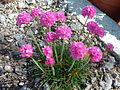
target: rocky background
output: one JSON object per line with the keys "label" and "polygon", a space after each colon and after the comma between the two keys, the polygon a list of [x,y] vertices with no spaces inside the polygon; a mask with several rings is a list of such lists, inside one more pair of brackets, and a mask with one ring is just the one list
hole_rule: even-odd
{"label": "rocky background", "polygon": [[[56,9],[54,10],[59,11],[61,11],[65,13],[67,19],[65,23],[72,29],[73,33],[73,37],[70,41],[76,40],[77,38],[77,33],[79,33],[82,27],[82,24],[79,19],[77,15],[78,14],[73,13],[69,10],[69,6],[67,2],[67,0],[12,0],[9,3],[5,2],[10,0],[1,0],[0,5],[0,90],[17,90],[15,89],[22,90],[47,90],[47,85],[42,88],[38,88],[37,83],[38,81],[39,83],[40,78],[32,78],[31,75],[33,70],[29,67],[33,64],[28,60],[26,62],[26,58],[21,58],[20,56],[19,47],[29,42],[30,43],[34,44],[34,40],[32,38],[30,33],[25,25],[22,25],[20,28],[17,24],[17,21],[16,21],[18,14],[24,11],[31,12],[31,9],[36,8],[41,8],[43,11]],[[90,81],[86,82],[86,86],[83,86],[83,90],[120,90],[120,60],[119,55],[113,51],[108,53],[110,54],[108,56],[104,54],[102,61],[99,63],[95,63],[90,67],[90,71],[94,73]],[[36,21],[30,21],[30,26],[40,45],[41,46],[45,45],[44,44],[44,43],[41,39],[40,33],[39,26]],[[105,43],[100,39],[96,37],[94,40],[93,45],[96,43],[97,47],[98,45],[104,52],[105,47]],[[86,36],[88,32],[87,33],[87,29],[83,35],[82,34],[81,40],[83,40]]]}

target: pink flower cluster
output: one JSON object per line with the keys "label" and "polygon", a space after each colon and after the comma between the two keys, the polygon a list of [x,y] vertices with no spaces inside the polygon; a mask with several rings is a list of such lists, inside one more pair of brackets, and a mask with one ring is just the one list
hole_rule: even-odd
{"label": "pink flower cluster", "polygon": [[107,49],[109,50],[113,50],[114,48],[113,44],[109,43],[107,43]]}
{"label": "pink flower cluster", "polygon": [[94,46],[93,46],[89,48],[88,53],[89,54],[91,58],[91,62],[99,62],[102,58],[102,52],[98,47]]}
{"label": "pink flower cluster", "polygon": [[81,59],[79,58],[83,59],[83,58],[86,54],[87,50],[86,46],[81,42],[73,42],[71,45],[70,51],[71,55],[71,57],[77,59]]}
{"label": "pink flower cluster", "polygon": [[52,11],[46,11],[45,13],[44,11],[40,17],[40,21],[43,26],[50,27],[55,24],[55,23],[57,19],[55,15]]}
{"label": "pink flower cluster", "polygon": [[65,22],[66,18],[63,12],[58,11],[58,12],[55,13],[56,18],[62,22]]}
{"label": "pink flower cluster", "polygon": [[43,53],[46,57],[46,59],[45,64],[51,66],[53,66],[55,62],[54,58],[52,58],[52,54],[53,52],[50,46],[46,46],[46,44],[43,49]]}
{"label": "pink flower cluster", "polygon": [[100,37],[104,37],[105,33],[103,28],[99,27],[97,23],[93,21],[91,21],[87,23],[87,29],[93,34],[95,34],[99,36]]}
{"label": "pink flower cluster", "polygon": [[51,58],[46,58],[45,64],[49,66],[53,66],[55,63],[55,62],[54,58],[49,57]]}
{"label": "pink flower cluster", "polygon": [[41,9],[37,8],[36,8],[32,10],[31,13],[31,14],[34,18],[40,16],[42,13]]}
{"label": "pink flower cluster", "polygon": [[33,50],[31,45],[27,44],[23,45],[22,45],[20,49],[20,54],[21,52],[22,57],[31,57],[33,53]]}
{"label": "pink flower cluster", "polygon": [[17,18],[17,22],[20,27],[21,27],[22,24],[28,24],[32,19],[31,15],[30,14],[26,12],[23,12],[19,14]]}
{"label": "pink flower cluster", "polygon": [[46,36],[46,37],[45,41],[48,42],[52,42],[57,39],[57,38],[56,34],[52,32],[48,32]]}
{"label": "pink flower cluster", "polygon": [[92,5],[89,5],[85,6],[82,10],[82,14],[85,18],[87,15],[89,19],[91,19],[95,16],[96,10]]}
{"label": "pink flower cluster", "polygon": [[65,25],[58,27],[56,30],[56,34],[57,36],[62,38],[65,39],[69,39],[70,38],[72,33],[70,28],[67,26],[63,26]]}
{"label": "pink flower cluster", "polygon": [[96,34],[100,37],[104,37],[105,34],[104,29],[98,26],[95,28]]}
{"label": "pink flower cluster", "polygon": [[87,28],[92,34],[96,34],[95,28],[97,27],[95,26],[98,26],[96,22],[92,21],[91,21],[87,23]]}
{"label": "pink flower cluster", "polygon": [[43,54],[47,57],[51,57],[53,52],[50,46],[45,45],[43,49]]}

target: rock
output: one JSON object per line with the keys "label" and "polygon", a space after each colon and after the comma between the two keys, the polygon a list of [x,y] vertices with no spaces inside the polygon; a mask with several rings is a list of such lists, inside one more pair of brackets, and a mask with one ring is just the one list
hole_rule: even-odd
{"label": "rock", "polygon": [[6,21],[6,17],[4,15],[0,15],[0,22],[3,23]]}
{"label": "rock", "polygon": [[15,73],[19,75],[22,75],[22,67],[20,65],[16,65],[18,66],[15,66]]}
{"label": "rock", "polygon": [[13,70],[11,66],[7,65],[5,65],[4,69],[6,70],[4,71],[12,72]]}
{"label": "rock", "polygon": [[27,4],[35,4],[37,2],[34,0],[26,0]]}
{"label": "rock", "polygon": [[21,47],[21,46],[26,44],[25,40],[20,40],[17,42],[19,47]]}
{"label": "rock", "polygon": [[18,90],[27,90],[27,85],[25,85],[20,89]]}
{"label": "rock", "polygon": [[112,80],[106,72],[104,78],[107,83],[111,85],[112,85]]}
{"label": "rock", "polygon": [[107,62],[105,64],[105,68],[109,70],[110,70],[114,67],[115,63]]}
{"label": "rock", "polygon": [[114,63],[116,62],[114,57],[110,56],[109,57],[109,62]]}
{"label": "rock", "polygon": [[8,18],[12,20],[13,19],[17,17],[19,15],[16,13],[11,13],[13,14],[9,14],[8,17]]}
{"label": "rock", "polygon": [[47,5],[51,5],[53,1],[54,0],[39,0],[44,3],[45,2],[49,4]]}
{"label": "rock", "polygon": [[0,36],[0,42],[4,42],[4,33],[1,33]]}
{"label": "rock", "polygon": [[48,86],[49,88],[49,86],[50,85],[46,84],[45,83],[44,88],[43,90],[49,90]]}
{"label": "rock", "polygon": [[92,84],[97,80],[96,77],[92,77],[94,78],[91,78],[91,84]]}
{"label": "rock", "polygon": [[44,46],[45,44],[45,42],[41,41],[39,43],[40,47]]}
{"label": "rock", "polygon": [[17,40],[23,39],[25,35],[23,34],[16,34],[12,36]]}
{"label": "rock", "polygon": [[101,85],[103,89],[106,90],[111,90],[111,85],[103,81],[101,81],[100,83],[99,81],[100,87]]}
{"label": "rock", "polygon": [[19,1],[18,4],[18,8],[20,8],[21,9],[25,7],[25,3],[23,1]]}
{"label": "rock", "polygon": [[78,31],[82,29],[82,27],[80,27],[80,26],[73,23],[71,25],[71,29],[75,31],[78,30]]}
{"label": "rock", "polygon": [[20,82],[19,85],[22,86],[24,85],[24,82]]}
{"label": "rock", "polygon": [[111,75],[113,76],[111,77],[115,78],[119,75],[115,73]]}

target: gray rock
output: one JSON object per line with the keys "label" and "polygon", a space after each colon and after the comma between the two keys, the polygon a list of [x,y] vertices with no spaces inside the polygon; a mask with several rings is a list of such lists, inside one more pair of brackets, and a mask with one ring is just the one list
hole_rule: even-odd
{"label": "gray rock", "polygon": [[18,90],[27,90],[27,85],[25,85],[20,89]]}
{"label": "gray rock", "polygon": [[17,17],[19,15],[16,13],[11,13],[13,14],[9,14],[8,17],[8,18],[12,20],[13,19]]}
{"label": "gray rock", "polygon": [[4,33],[1,33],[0,36],[0,42],[4,42]]}
{"label": "gray rock", "polygon": [[37,2],[34,0],[26,0],[27,4],[35,4]]}
{"label": "gray rock", "polygon": [[12,36],[17,40],[23,39],[25,35],[23,34],[16,34]]}
{"label": "gray rock", "polygon": [[6,70],[4,71],[12,72],[13,70],[13,68],[11,66],[7,65],[5,65],[4,69]]}
{"label": "gray rock", "polygon": [[20,8],[21,9],[25,7],[25,3],[23,1],[19,1],[18,4],[18,8]]}
{"label": "gray rock", "polygon": [[100,83],[99,81],[100,87],[101,85],[103,89],[106,90],[110,90],[111,89],[111,85],[103,81],[101,81]]}
{"label": "gray rock", "polygon": [[112,85],[112,80],[108,74],[106,72],[104,78],[107,83],[111,85]]}
{"label": "gray rock", "polygon": [[117,88],[118,84],[118,81],[116,80],[114,80],[113,85],[113,87]]}
{"label": "gray rock", "polygon": [[78,30],[78,31],[82,29],[82,27],[80,27],[80,26],[73,23],[71,25],[71,29],[74,30]]}
{"label": "gray rock", "polygon": [[109,57],[109,62],[114,63],[116,62],[114,57],[110,56]]}
{"label": "gray rock", "polygon": [[114,63],[106,62],[105,67],[106,69],[110,70],[114,67]]}
{"label": "gray rock", "polygon": [[49,86],[50,85],[46,84],[45,83],[44,88],[43,90],[49,90]]}
{"label": "gray rock", "polygon": [[20,40],[17,42],[19,47],[21,47],[21,46],[26,44],[25,40]]}
{"label": "gray rock", "polygon": [[45,45],[45,42],[41,41],[40,40],[39,44],[41,47]]}
{"label": "gray rock", "polygon": [[6,17],[4,15],[0,15],[0,22],[3,23],[6,21]]}
{"label": "gray rock", "polygon": [[24,85],[24,82],[20,82],[19,85],[22,86]]}
{"label": "gray rock", "polygon": [[116,73],[115,73],[111,75],[113,76],[111,77],[115,78],[119,75]]}
{"label": "gray rock", "polygon": [[22,67],[20,65],[16,65],[18,66],[15,66],[15,73],[19,75],[22,75]]}
{"label": "gray rock", "polygon": [[96,77],[92,77],[94,78],[91,78],[91,82],[92,84],[97,80]]}

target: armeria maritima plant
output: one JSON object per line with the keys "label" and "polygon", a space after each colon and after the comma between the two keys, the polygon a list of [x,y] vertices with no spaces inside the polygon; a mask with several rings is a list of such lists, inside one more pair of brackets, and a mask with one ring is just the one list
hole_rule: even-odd
{"label": "armeria maritima plant", "polygon": [[[33,49],[31,45],[29,44],[24,45],[20,48],[21,56],[23,57],[27,57],[32,59],[36,65],[35,67],[34,65],[35,72],[33,76],[36,77],[40,77],[41,79],[38,84],[41,87],[46,84],[48,84],[48,88],[50,89],[54,88],[56,90],[69,90],[74,89],[74,87],[78,88],[81,90],[81,86],[80,85],[85,83],[90,77],[88,68],[91,62],[92,63],[99,62],[102,58],[102,52],[99,47],[93,46],[89,47],[91,43],[86,43],[88,39],[95,39],[93,38],[95,37],[89,38],[89,34],[95,35],[98,37],[103,37],[104,35],[104,29],[98,26],[96,22],[91,21],[87,23],[87,20],[93,18],[95,15],[96,10],[93,6],[89,5],[84,7],[82,11],[82,15],[87,18],[85,23],[79,35],[78,36],[78,40],[71,43],[69,39],[70,38],[72,38],[72,30],[66,25],[54,26],[56,27],[55,31],[51,30],[52,26],[57,25],[59,25],[54,23],[60,23],[55,21],[59,20],[61,24],[62,23],[65,22],[66,18],[63,13],[58,11],[58,12],[47,11],[43,12],[39,9],[33,9],[31,13],[32,17],[30,15],[29,13],[24,12],[18,15],[17,21],[19,26],[23,25],[21,24],[26,24],[30,33],[31,33],[37,47]],[[33,34],[30,27],[29,26],[29,22],[30,22],[33,16],[35,19],[36,17],[42,31],[43,40],[45,43],[44,48],[39,45],[37,40]],[[89,32],[88,36],[85,38],[85,42],[80,41],[80,37],[83,33],[84,27],[88,27],[87,28]],[[107,45],[108,49],[112,49],[112,48],[111,44]],[[48,28],[47,29],[43,31],[42,28],[44,27]],[[36,52],[38,50],[41,52]],[[70,43],[66,43],[66,41],[68,42]],[[38,68],[36,68],[37,65]]]}

